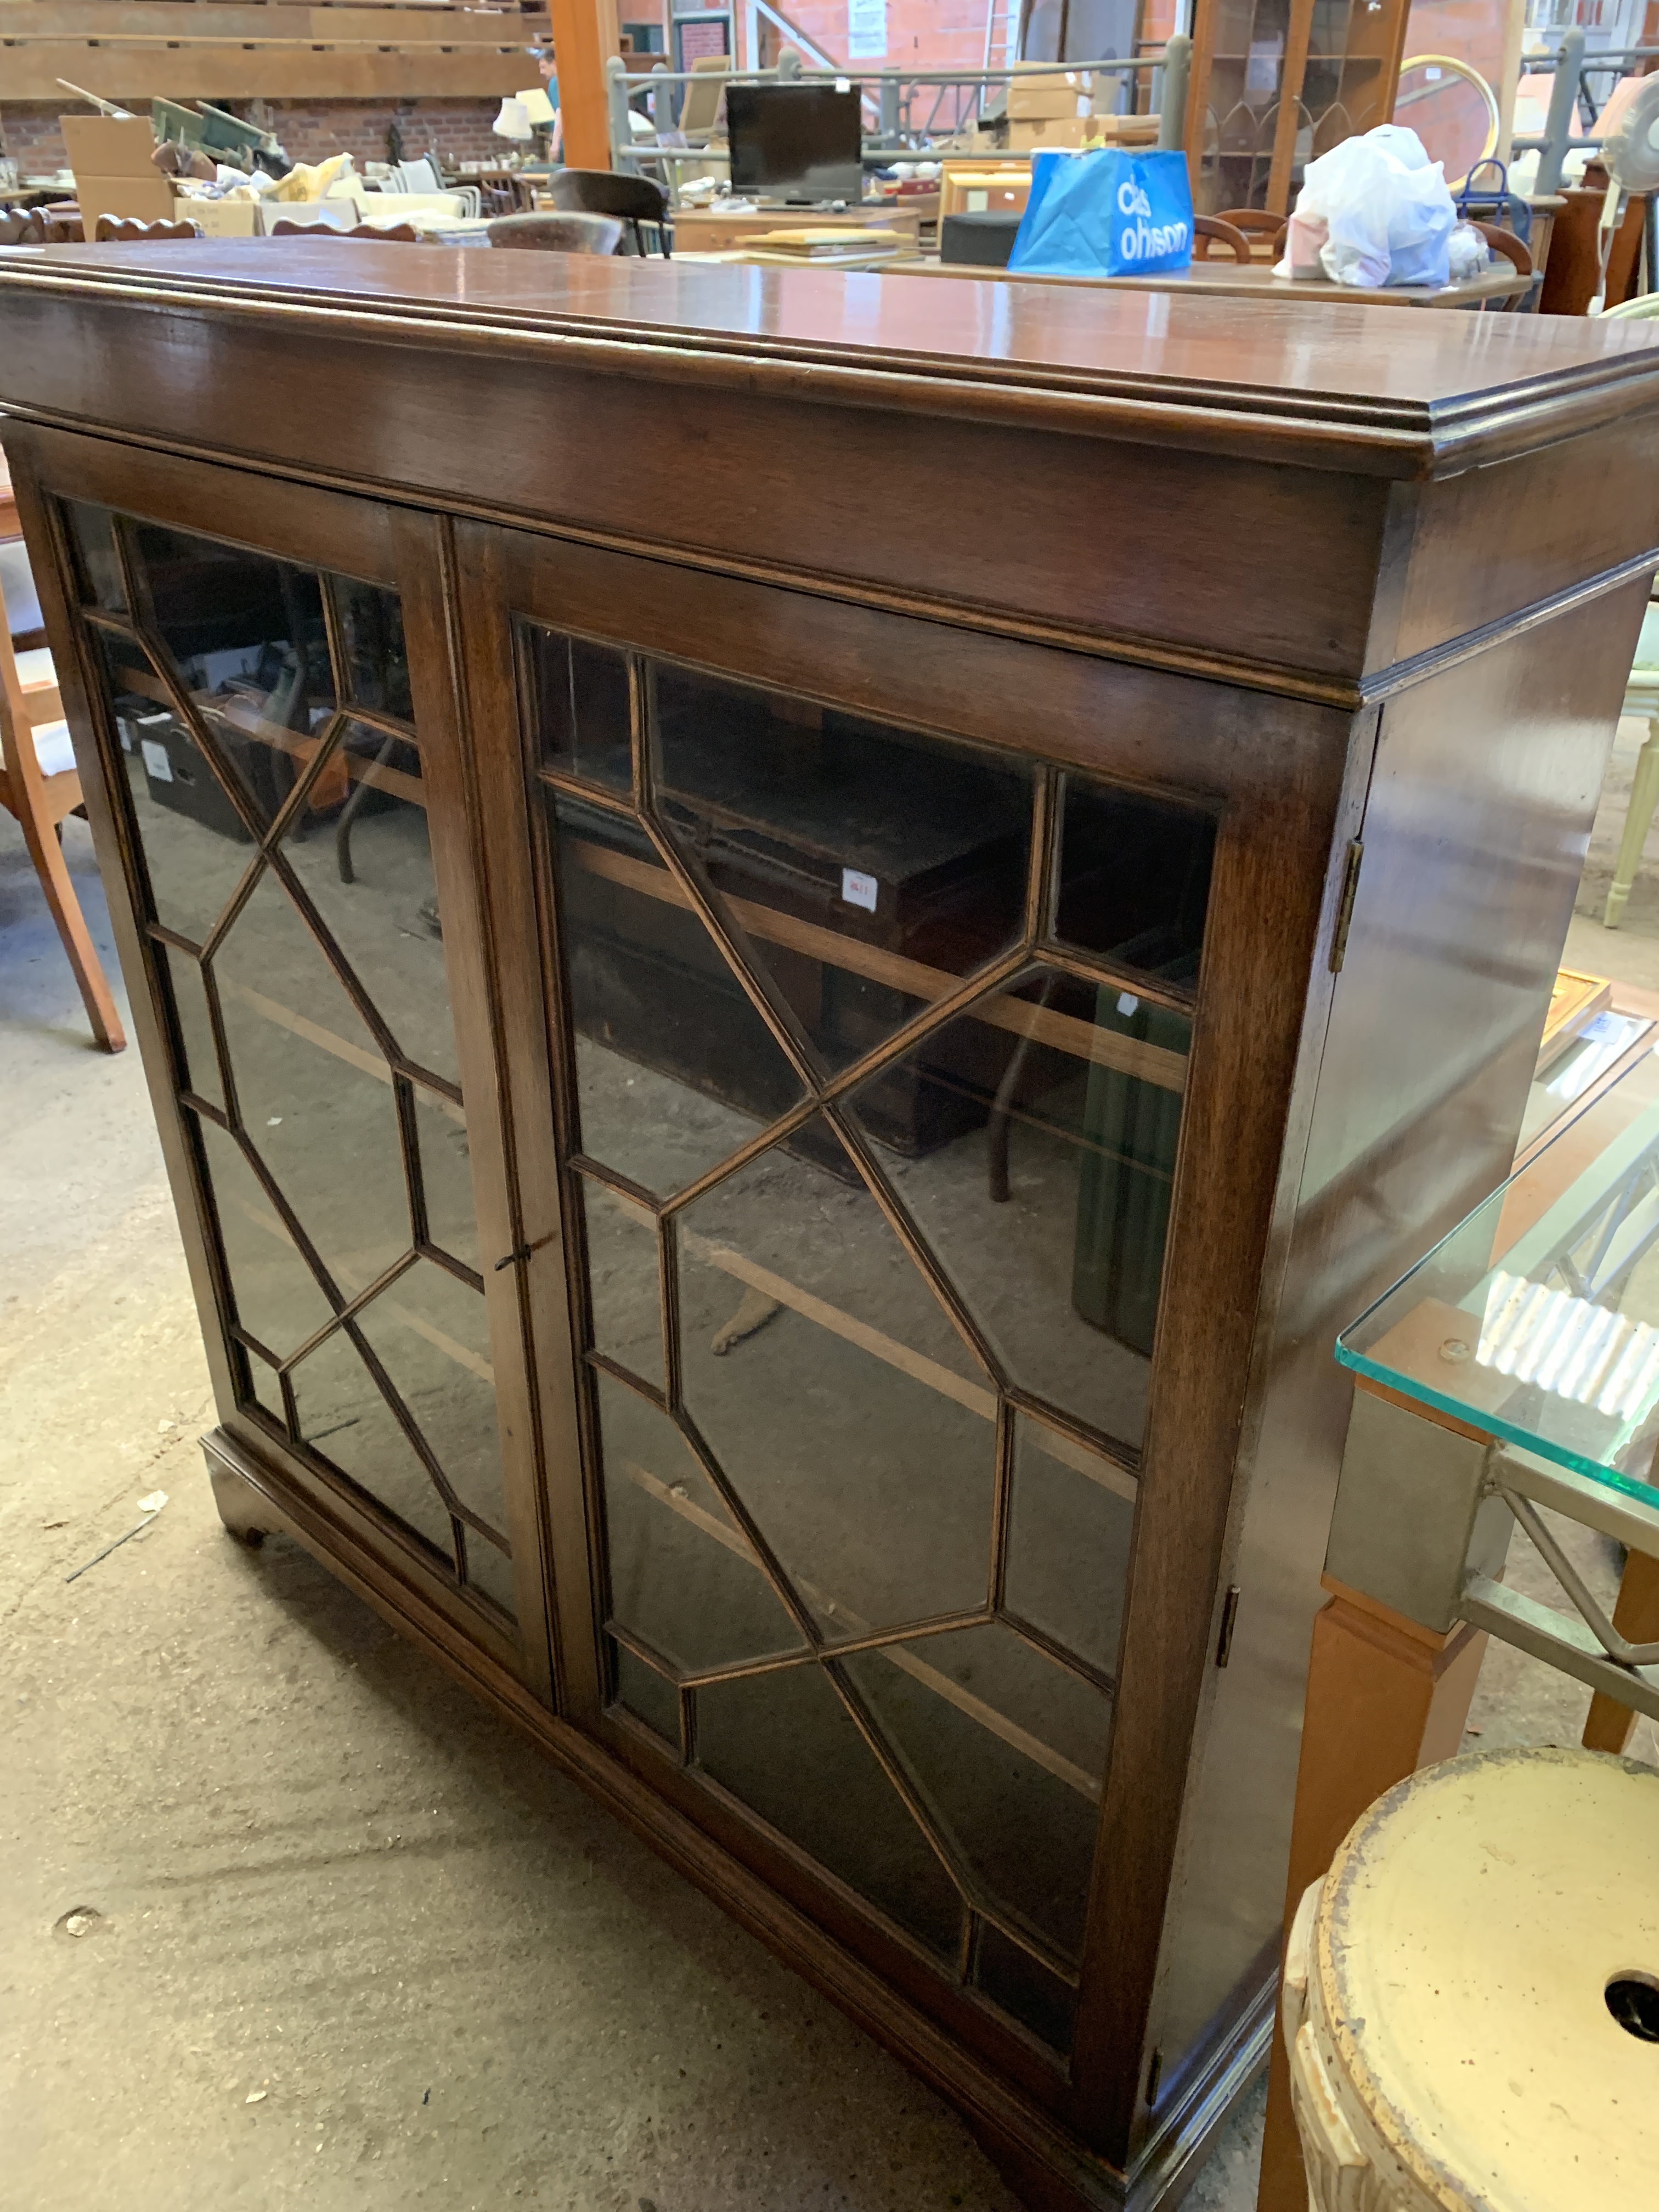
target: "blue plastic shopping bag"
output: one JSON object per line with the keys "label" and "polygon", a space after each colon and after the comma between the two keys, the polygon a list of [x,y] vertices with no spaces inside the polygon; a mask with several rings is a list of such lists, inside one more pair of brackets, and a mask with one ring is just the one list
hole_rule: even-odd
{"label": "blue plastic shopping bag", "polygon": [[1133,153],[1119,149],[1104,149],[1080,155],[1045,149],[1034,154],[1032,189],[1007,266],[1011,274],[1120,276],[1157,273],[1184,268],[1191,262],[1194,232],[1192,198],[1186,156],[1178,151]]}

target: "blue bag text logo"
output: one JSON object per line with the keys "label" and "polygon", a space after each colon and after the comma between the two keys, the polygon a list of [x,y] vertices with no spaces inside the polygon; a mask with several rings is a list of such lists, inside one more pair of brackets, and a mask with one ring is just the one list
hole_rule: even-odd
{"label": "blue bag text logo", "polygon": [[1115,198],[1120,214],[1133,219],[1120,231],[1119,249],[1124,260],[1131,262],[1154,258],[1160,258],[1183,252],[1189,246],[1189,226],[1183,221],[1164,224],[1153,223],[1151,200],[1139,182],[1131,175],[1121,181]]}

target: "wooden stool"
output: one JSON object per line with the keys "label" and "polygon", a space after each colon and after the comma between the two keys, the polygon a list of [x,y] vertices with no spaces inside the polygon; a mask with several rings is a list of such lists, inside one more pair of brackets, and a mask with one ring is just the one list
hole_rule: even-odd
{"label": "wooden stool", "polygon": [[1425,1770],[1389,1792],[1355,1825],[1323,1879],[1302,1899],[1289,1944],[1281,2012],[1312,2212],[1650,2212],[1659,2202],[1659,1772],[1634,1762],[1569,1750],[1520,1750],[1459,1758]]}

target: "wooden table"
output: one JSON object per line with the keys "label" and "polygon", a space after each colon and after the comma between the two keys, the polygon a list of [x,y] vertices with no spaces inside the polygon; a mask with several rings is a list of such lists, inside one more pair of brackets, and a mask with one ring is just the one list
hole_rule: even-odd
{"label": "wooden table", "polygon": [[891,273],[1069,286],[1087,285],[1121,290],[1160,292],[1176,290],[1194,295],[1234,298],[1242,295],[1293,301],[1337,302],[1346,305],[1406,307],[1480,311],[1489,304],[1525,294],[1530,283],[1507,263],[1472,280],[1436,289],[1412,287],[1368,289],[1341,287],[1331,283],[1278,278],[1268,266],[1220,261],[1197,262],[1184,270],[1137,276],[1108,277],[1035,275],[944,264],[933,259],[915,258],[888,264]]}
{"label": "wooden table", "polygon": [[902,201],[885,199],[835,212],[787,208],[753,209],[740,212],[683,206],[675,212],[673,234],[676,251],[718,251],[739,246],[756,236],[787,228],[842,228],[855,230],[873,227],[902,229],[919,242],[920,213]]}

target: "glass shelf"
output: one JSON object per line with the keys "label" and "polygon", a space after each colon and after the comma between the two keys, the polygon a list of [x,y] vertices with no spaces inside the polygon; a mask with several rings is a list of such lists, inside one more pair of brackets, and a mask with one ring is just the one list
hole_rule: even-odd
{"label": "glass shelf", "polygon": [[[1659,1048],[1641,1051],[1626,1073],[1474,1211],[1337,1340],[1340,1364],[1440,1413],[1651,1504],[1659,1485],[1653,1465],[1659,1440]],[[1585,1062],[1624,1039],[1586,1038]]]}

